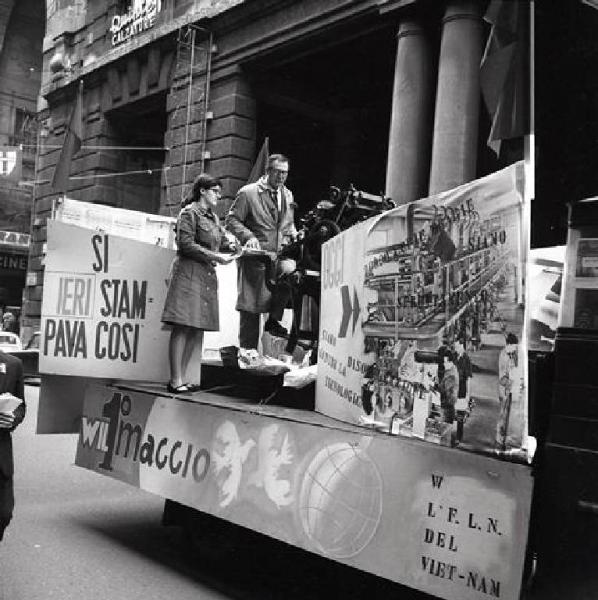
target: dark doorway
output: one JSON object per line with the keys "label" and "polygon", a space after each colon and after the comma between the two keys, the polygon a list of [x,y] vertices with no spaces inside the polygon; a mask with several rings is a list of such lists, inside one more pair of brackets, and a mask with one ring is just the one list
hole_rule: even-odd
{"label": "dark doorway", "polygon": [[[288,184],[296,196],[300,214],[313,207],[316,202],[326,196],[329,186],[334,185],[343,189],[352,184],[357,188],[375,194],[382,194],[385,188],[388,141],[392,103],[397,25],[390,20],[382,24],[379,20],[355,24],[342,31],[326,31],[324,35],[276,51],[275,55],[262,58],[245,66],[257,101],[257,148],[268,136],[270,151],[286,153],[292,162]],[[486,146],[491,122],[485,108],[481,103],[478,139],[478,160],[476,176],[481,177],[523,157],[522,139],[503,144],[499,158]],[[441,11],[430,5],[427,15],[428,35],[436,54],[440,51]],[[486,25],[485,36],[490,31]]]}
{"label": "dark doorway", "polygon": [[598,54],[598,8],[581,2],[536,2],[535,15],[535,96],[536,164],[535,200],[532,205],[532,248],[566,243],[567,232],[567,203],[598,195],[598,171],[595,164],[598,147],[598,72],[595,67]]}
{"label": "dark doorway", "polygon": [[276,106],[262,105],[258,113],[258,140],[269,137],[270,153],[281,152],[290,158],[290,174],[287,184],[293,191],[299,211],[311,207],[324,196],[330,184],[330,165],[333,148],[334,126],[330,123],[310,118],[304,114],[287,110]]}
{"label": "dark doorway", "polygon": [[329,186],[334,185],[343,189],[352,184],[358,189],[373,193],[382,193],[385,185],[386,167],[396,41],[394,27],[383,27],[358,36],[345,33],[345,41],[330,45],[330,39],[340,39],[329,32],[326,43],[310,41],[310,47],[320,49],[314,53],[303,47],[281,52],[276,63],[253,65],[248,69],[257,101],[257,146],[268,136],[270,151],[287,154],[291,162],[291,171],[288,182],[296,197],[299,215],[312,208],[321,199],[327,197]]}
{"label": "dark doorway", "polygon": [[118,158],[118,172],[124,174],[113,177],[112,184],[115,188],[117,197],[117,207],[157,214],[160,208],[160,187],[165,154],[163,147],[166,128],[166,98],[164,93],[159,93],[129,104],[109,112],[107,116],[110,124],[111,143],[116,147],[125,147],[130,149],[113,151]]}

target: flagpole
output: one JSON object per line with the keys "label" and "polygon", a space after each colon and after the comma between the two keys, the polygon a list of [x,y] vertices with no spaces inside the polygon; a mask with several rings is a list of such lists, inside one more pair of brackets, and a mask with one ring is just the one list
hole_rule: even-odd
{"label": "flagpole", "polygon": [[[31,272],[29,267],[32,257],[32,250],[33,230],[35,222],[36,212],[36,201],[37,187],[36,183],[39,167],[40,143],[41,135],[41,124],[38,116],[36,116],[37,125],[36,138],[36,146],[34,160],[34,180],[31,192],[31,208],[29,234],[28,263],[27,274]],[[24,318],[29,319],[29,314],[25,314],[24,307],[25,302],[29,300],[27,290],[32,287],[26,279],[25,286],[21,300],[22,303],[19,336],[23,339],[24,322]],[[35,285],[40,285],[36,278]],[[32,327],[28,323],[27,327]]]}
{"label": "flagpole", "polygon": [[37,117],[36,145],[34,161],[34,179],[32,189],[32,201],[30,223],[29,233],[32,235],[34,223],[35,223],[35,205],[37,189],[37,183],[38,168],[40,148],[41,128],[39,117]]}
{"label": "flagpole", "polygon": [[[265,140],[266,158],[266,169],[267,167],[267,162],[269,155],[270,157],[269,141],[269,137],[267,136],[266,135]],[[266,173],[262,174],[265,175],[265,174]]]}

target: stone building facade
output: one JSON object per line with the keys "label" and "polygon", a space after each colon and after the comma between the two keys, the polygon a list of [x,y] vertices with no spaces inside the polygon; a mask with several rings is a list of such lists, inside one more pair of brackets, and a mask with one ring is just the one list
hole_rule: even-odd
{"label": "stone building facade", "polygon": [[497,156],[485,146],[491,119],[481,103],[479,65],[490,27],[483,19],[488,0],[214,0],[108,0],[101,2],[65,0],[53,6],[69,19],[50,18],[44,43],[43,122],[49,133],[39,154],[37,190],[26,303],[27,326],[35,327],[40,315],[46,223],[58,198],[50,183],[79,84],[83,79],[83,146],[72,161],[68,196],[81,200],[175,216],[188,186],[202,169],[222,178],[225,187],[220,211],[224,214],[239,187],[245,182],[264,139],[268,137],[270,150],[287,154],[291,160],[290,186],[294,191],[301,215],[326,196],[329,185],[356,187],[373,193],[385,193],[402,204],[474,179],[522,157],[522,139],[517,140]]}
{"label": "stone building facade", "polygon": [[[35,159],[37,139],[37,103],[41,80],[42,60],[42,38],[45,25],[43,0],[0,0],[0,153],[0,250],[0,308],[7,306],[20,307],[25,282],[28,248],[28,238],[31,222],[32,188],[35,177]],[[21,161],[14,160],[13,148],[22,147]],[[5,158],[10,160],[10,176],[6,176],[9,169],[2,164]],[[20,175],[12,171],[16,163],[21,165]]]}

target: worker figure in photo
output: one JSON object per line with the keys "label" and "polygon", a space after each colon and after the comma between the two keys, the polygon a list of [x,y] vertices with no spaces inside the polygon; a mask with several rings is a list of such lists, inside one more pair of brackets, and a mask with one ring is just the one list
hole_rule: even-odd
{"label": "worker figure in photo", "polygon": [[[266,286],[267,269],[263,260],[257,260],[257,256],[251,256],[251,252],[266,251],[273,261],[283,246],[298,237],[294,222],[294,207],[293,194],[285,185],[289,170],[289,160],[283,154],[271,154],[268,159],[267,173],[256,182],[244,186],[239,190],[226,219],[226,226],[244,246],[245,252],[239,263],[238,278],[238,294],[236,308],[240,314],[239,344],[242,349],[257,349],[260,335],[260,315],[271,310],[272,295]],[[279,300],[274,308],[277,314],[271,315],[266,322],[265,330],[273,335],[284,336],[288,333],[280,323],[280,306],[286,303]],[[277,276],[283,271],[295,270],[293,265],[281,264],[276,263],[274,272]]]}
{"label": "worker figure in photo", "polygon": [[465,339],[459,337],[455,342],[454,347],[456,354],[456,364],[459,375],[459,383],[456,406],[457,429],[456,446],[462,441],[464,424],[470,412],[469,397],[469,380],[472,376],[473,372],[471,360],[465,348]]}
{"label": "worker figure in photo", "polygon": [[444,422],[453,424],[455,420],[455,409],[459,387],[459,374],[456,363],[457,359],[457,355],[453,350],[446,346],[441,346],[438,351],[439,365],[438,373],[439,379],[439,389]]}
{"label": "worker figure in photo", "polygon": [[518,337],[512,333],[508,333],[506,337],[506,342],[505,347],[500,351],[498,362],[498,383],[499,415],[496,430],[496,438],[495,440],[496,448],[500,450],[506,450],[510,417],[513,399],[513,394],[518,392],[520,384],[520,375],[518,355]]}
{"label": "worker figure in photo", "polygon": [[3,538],[4,531],[11,521],[15,503],[13,485],[14,464],[11,433],[24,419],[26,410],[24,392],[24,384],[23,365],[20,359],[7,353],[0,351],[0,403],[4,395],[9,394],[22,401],[13,411],[0,411],[0,542]]}
{"label": "worker figure in photo", "polygon": [[172,327],[169,346],[170,380],[166,386],[170,393],[193,392],[200,389],[201,366],[204,331],[215,331],[219,330],[218,283],[215,268],[216,264],[227,264],[238,257],[235,238],[224,229],[214,211],[221,194],[221,181],[203,172],[195,180],[190,194],[183,203],[183,207],[178,216],[176,227],[177,254],[172,264],[168,289],[161,320]]}
{"label": "worker figure in photo", "polygon": [[384,423],[388,425],[395,414],[397,412],[393,406],[393,398],[391,393],[387,389],[382,389],[377,399],[375,417],[376,421]]}

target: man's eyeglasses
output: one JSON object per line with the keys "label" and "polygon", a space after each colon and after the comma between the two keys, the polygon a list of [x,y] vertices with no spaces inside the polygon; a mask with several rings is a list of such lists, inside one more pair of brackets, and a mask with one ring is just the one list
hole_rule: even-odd
{"label": "man's eyeglasses", "polygon": [[288,170],[276,169],[269,169],[270,172],[280,175],[288,175],[289,171]]}

